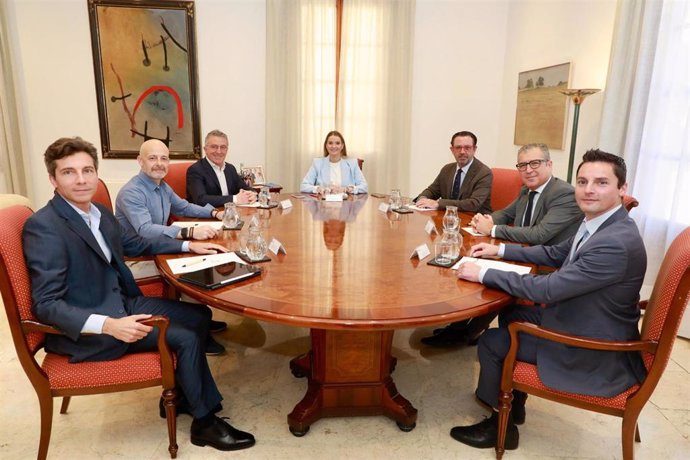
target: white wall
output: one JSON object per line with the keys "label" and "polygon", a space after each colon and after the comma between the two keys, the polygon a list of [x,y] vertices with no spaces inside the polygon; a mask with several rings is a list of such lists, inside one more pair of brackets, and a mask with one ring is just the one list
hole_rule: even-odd
{"label": "white wall", "polygon": [[[100,142],[87,4],[85,0],[7,0],[14,71],[17,76],[19,106],[25,153],[29,156],[32,184],[32,200],[36,208],[42,207],[53,194],[41,159],[45,148],[58,137],[78,135],[99,146]],[[230,160],[234,163],[265,164],[265,0],[198,0],[195,5],[200,99],[200,118],[202,135],[216,127],[230,135]],[[101,160],[99,175],[110,185],[114,196],[119,186],[139,171],[135,160],[109,160]]]}
{"label": "white wall", "polygon": [[[495,167],[510,167],[515,164],[518,146],[513,145],[517,94],[517,80],[519,72],[571,61],[571,73],[570,88],[605,88],[616,9],[616,0],[521,0],[510,2],[510,7],[502,91],[502,104],[498,120],[500,125],[498,143],[500,152]],[[603,91],[587,98],[581,106],[574,165],[575,169],[585,150],[598,146],[600,121],[603,102]],[[569,103],[567,127],[564,150],[551,150],[554,163],[554,174],[565,180],[567,175],[567,163],[570,147],[573,111],[573,104]]]}
{"label": "white wall", "polygon": [[433,181],[442,165],[454,160],[449,149],[452,133],[467,129],[478,136],[477,158],[489,165],[494,163],[498,147],[498,120],[502,102],[503,71],[509,3],[505,1],[485,0],[470,1],[417,0],[416,10],[412,113],[410,186],[411,190],[402,192],[415,196]]}

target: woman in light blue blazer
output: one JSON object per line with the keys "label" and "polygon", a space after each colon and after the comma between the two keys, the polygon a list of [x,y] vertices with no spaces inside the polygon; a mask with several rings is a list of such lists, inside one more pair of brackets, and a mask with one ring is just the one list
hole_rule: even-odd
{"label": "woman in light blue blazer", "polygon": [[368,193],[368,185],[355,159],[347,159],[347,153],[344,138],[338,131],[330,131],[326,137],[324,144],[324,158],[315,159],[300,186],[300,191],[306,193],[320,193],[325,187],[330,187],[332,193],[344,192],[352,194]]}

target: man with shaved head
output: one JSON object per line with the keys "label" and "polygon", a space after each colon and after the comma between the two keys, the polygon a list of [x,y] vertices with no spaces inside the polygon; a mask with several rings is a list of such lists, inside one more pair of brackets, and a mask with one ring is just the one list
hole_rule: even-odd
{"label": "man with shaved head", "polygon": [[[179,197],[163,179],[167,175],[169,163],[169,148],[158,139],[149,139],[142,144],[137,159],[142,170],[122,187],[116,198],[116,216],[121,225],[128,230],[132,230],[144,238],[154,238],[162,236],[186,240],[183,244],[184,251],[191,240],[205,240],[216,237],[217,232],[210,225],[203,225],[189,228],[166,224],[171,212],[179,216],[223,219],[223,211],[216,211],[213,205],[199,206]],[[221,354],[225,348],[209,336],[206,351],[210,355]],[[211,320],[210,332],[221,332],[227,328],[227,323]]]}

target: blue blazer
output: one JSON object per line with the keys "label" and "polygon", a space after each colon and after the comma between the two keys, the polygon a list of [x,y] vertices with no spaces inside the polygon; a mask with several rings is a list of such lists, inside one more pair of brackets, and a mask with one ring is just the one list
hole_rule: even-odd
{"label": "blue blazer", "polygon": [[62,330],[66,335],[46,335],[46,349],[55,353],[71,355],[71,362],[90,360],[106,360],[118,358],[126,352],[128,344],[105,334],[80,336],[81,329],[91,314],[101,314],[116,318],[127,316],[127,299],[142,295],[129,268],[125,265],[124,256],[148,255],[158,253],[177,253],[181,251],[182,241],[164,237],[144,239],[131,230],[122,228],[112,214],[102,206],[93,203],[101,212],[100,230],[112,253],[111,263],[107,259],[85,221],[57,192],[55,197],[43,208],[36,212],[26,223],[23,234],[24,253],[31,281],[32,308],[39,320]]}
{"label": "blue blazer", "polygon": [[[511,244],[505,246],[504,259],[560,267],[557,272],[542,276],[522,275],[488,269],[483,281],[486,286],[503,290],[516,297],[526,298],[547,305],[542,312],[541,326],[555,331],[581,336],[607,340],[639,340],[639,294],[646,268],[646,252],[636,224],[622,206],[600,226],[582,245],[571,262],[569,256],[574,237],[556,245],[523,247]],[[537,347],[537,370],[544,384],[558,390],[583,394],[609,397],[619,393],[642,380],[646,372],[639,352],[628,353],[587,350],[547,341],[539,341]]]}
{"label": "blue blazer", "polygon": [[[330,162],[327,156],[322,158],[314,159],[312,164],[300,186],[300,192],[307,193],[315,193],[315,186],[326,186],[330,184]],[[340,160],[342,184],[340,185],[344,187],[352,185],[355,186],[355,193],[368,193],[368,185],[355,159],[346,159],[344,158]]]}

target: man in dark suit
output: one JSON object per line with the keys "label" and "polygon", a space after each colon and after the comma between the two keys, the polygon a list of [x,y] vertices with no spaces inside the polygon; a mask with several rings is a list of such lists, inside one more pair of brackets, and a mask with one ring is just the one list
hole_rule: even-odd
{"label": "man in dark suit", "polygon": [[[578,168],[575,192],[577,202],[585,217],[575,236],[554,246],[491,245],[484,242],[471,248],[472,256],[498,256],[510,260],[560,267],[559,271],[545,275],[522,275],[491,269],[482,269],[474,263],[465,263],[458,268],[458,278],[482,283],[493,288],[501,289],[514,296],[528,299],[546,306],[513,306],[500,314],[499,328],[487,330],[479,340],[480,375],[476,395],[479,400],[493,408],[491,417],[475,425],[453,428],[450,433],[454,439],[477,448],[495,447],[497,435],[497,412],[502,367],[510,342],[507,326],[512,321],[528,321],[558,332],[606,340],[638,340],[639,294],[646,268],[646,252],[636,225],[621,203],[627,189],[625,164],[622,158],[597,150],[590,150],[583,157],[583,161]],[[644,379],[645,369],[639,352],[619,353],[579,349],[522,334],[518,353],[518,360],[535,363],[543,384],[556,390],[610,398]],[[516,425],[525,420],[524,398],[517,396],[514,401],[506,441],[506,450],[518,447],[519,434]]]}
{"label": "man in dark suit", "polygon": [[50,335],[46,340],[46,350],[70,356],[70,362],[110,360],[128,353],[155,350],[158,331],[137,321],[155,315],[165,315],[171,320],[166,338],[177,357],[176,380],[181,394],[177,413],[190,413],[194,418],[191,427],[192,444],[207,445],[223,450],[233,450],[249,447],[255,443],[252,435],[235,429],[222,419],[215,416],[222,399],[209,369],[204,350],[211,315],[209,311],[188,303],[170,300],[144,297],[124,261],[124,256],[185,251],[207,254],[227,251],[224,247],[208,242],[185,242],[164,237],[145,239],[120,226],[114,216],[102,206],[90,202],[97,188],[97,154],[94,145],[78,138],[60,138],[49,146],[44,157],[50,180],[55,188],[55,197],[26,222],[23,236],[25,257],[31,278],[33,309],[39,319],[64,331],[65,335]]}
{"label": "man in dark suit", "polygon": [[450,150],[455,158],[455,162],[445,165],[432,184],[419,194],[415,201],[418,207],[430,209],[444,209],[448,206],[456,206],[458,211],[491,213],[490,201],[492,180],[492,171],[475,157],[477,146],[477,137],[469,131],[462,131],[456,133],[452,136]]}
{"label": "man in dark suit", "polygon": [[[584,216],[576,203],[573,186],[552,176],[552,164],[548,147],[543,144],[527,144],[519,149],[516,167],[520,173],[523,184],[518,196],[509,206],[490,215],[478,213],[472,218],[471,225],[478,233],[521,243],[551,245],[567,240],[575,234]],[[475,345],[479,336],[490,324],[498,313],[490,313],[483,316],[453,323],[444,328],[436,329],[433,335],[421,339],[422,343],[432,346],[445,347],[466,343]]]}
{"label": "man in dark suit", "polygon": [[214,207],[223,207],[226,202],[234,202],[238,204],[253,203],[257,198],[257,194],[242,179],[233,165],[225,162],[229,146],[228,136],[220,130],[213,130],[206,135],[204,149],[206,157],[199,160],[187,169],[187,199],[191,202],[201,206],[209,204]]}

